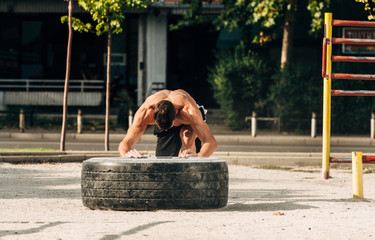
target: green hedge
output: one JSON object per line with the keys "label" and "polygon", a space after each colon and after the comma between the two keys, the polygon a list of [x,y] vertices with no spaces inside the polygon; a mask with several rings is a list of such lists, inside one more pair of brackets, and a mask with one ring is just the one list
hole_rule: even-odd
{"label": "green hedge", "polygon": [[232,51],[224,51],[216,54],[217,62],[215,66],[210,70],[208,79],[213,89],[215,98],[225,115],[225,121],[227,126],[234,130],[246,127],[245,118],[253,111],[262,111],[264,107],[267,88],[271,80],[272,70],[269,66],[259,55],[247,50],[242,46],[239,46]]}
{"label": "green hedge", "polygon": [[322,79],[318,73],[313,71],[311,68],[305,66],[291,65],[285,67],[283,70],[276,72],[273,76],[274,83],[270,87],[270,93],[268,97],[270,106],[275,117],[280,117],[281,123],[281,129],[284,131],[301,132],[308,130],[310,127],[310,121],[312,112],[316,112],[318,117],[321,117],[322,109]]}

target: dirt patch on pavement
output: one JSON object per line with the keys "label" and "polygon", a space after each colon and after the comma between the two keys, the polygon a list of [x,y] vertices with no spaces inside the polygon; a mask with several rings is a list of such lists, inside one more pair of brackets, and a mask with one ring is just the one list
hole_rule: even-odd
{"label": "dirt patch on pavement", "polygon": [[22,164],[16,165],[1,163],[0,171],[0,239],[149,239],[349,239],[375,239],[375,229],[372,223],[375,215],[375,174],[364,174],[364,200],[356,200],[352,198],[351,170],[333,169],[329,180],[323,180],[319,169],[297,169],[301,171],[256,169],[246,166],[229,165],[230,179],[228,205],[223,209],[203,210],[116,211],[91,210],[84,207],[81,202],[80,179],[81,163],[49,164]]}

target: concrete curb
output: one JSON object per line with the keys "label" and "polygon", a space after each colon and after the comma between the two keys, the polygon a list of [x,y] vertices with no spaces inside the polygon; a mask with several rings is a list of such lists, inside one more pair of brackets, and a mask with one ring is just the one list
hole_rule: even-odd
{"label": "concrete curb", "polygon": [[[283,152],[279,153],[275,152],[270,153],[266,152],[216,152],[211,156],[224,160],[229,164],[247,165],[254,166],[294,167],[320,167],[322,159],[321,153],[287,153]],[[16,164],[39,163],[57,163],[82,162],[87,159],[99,157],[118,157],[117,151],[110,151],[106,152],[102,151],[68,151],[64,152],[0,152],[0,162]],[[350,158],[351,153],[334,153],[334,156],[344,158]],[[351,164],[345,163],[336,163],[330,165],[333,167],[351,167]],[[155,151],[144,151],[145,156],[155,156]],[[374,167],[374,165],[368,164],[364,164],[365,167]]]}
{"label": "concrete curb", "polygon": [[84,155],[18,155],[14,156],[0,156],[0,162],[19,164],[24,163],[22,164],[31,163],[55,163],[80,162],[84,161],[87,157]]}

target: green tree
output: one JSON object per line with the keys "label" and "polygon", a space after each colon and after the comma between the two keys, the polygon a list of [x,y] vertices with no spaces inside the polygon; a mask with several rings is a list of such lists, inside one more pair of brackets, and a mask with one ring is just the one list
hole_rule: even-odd
{"label": "green tree", "polygon": [[[313,80],[318,80],[314,78],[307,79],[303,74],[312,74],[312,70],[299,68],[294,70],[291,67],[291,54],[293,50],[294,33],[297,22],[297,16],[310,14],[310,33],[316,35],[322,29],[323,25],[324,10],[329,6],[331,0],[221,0],[224,7],[220,14],[213,19],[204,15],[200,14],[204,3],[210,2],[210,0],[184,0],[184,2],[191,5],[184,16],[172,29],[179,28],[189,25],[198,24],[207,21],[212,21],[218,30],[225,28],[230,30],[241,29],[244,37],[243,41],[246,48],[250,48],[252,44],[256,44],[263,45],[275,39],[280,32],[280,25],[282,28],[282,43],[280,65],[279,70],[272,76],[273,84],[268,80],[267,90],[258,93],[250,100],[242,100],[233,104],[224,101],[220,102],[219,96],[225,96],[221,99],[231,99],[232,94],[231,89],[231,81],[235,82],[235,86],[240,86],[239,90],[245,90],[248,83],[247,78],[251,78],[251,74],[246,72],[244,68],[240,69],[233,66],[224,70],[230,73],[221,72],[229,78],[227,89],[213,86],[215,97],[228,118],[236,119],[235,125],[230,123],[234,120],[227,120],[227,125],[239,126],[244,122],[242,116],[236,116],[245,113],[252,108],[258,112],[263,111],[263,114],[268,115],[270,110],[273,116],[281,117],[283,120],[291,118],[309,118],[312,109],[317,112],[316,106],[322,107],[318,102],[314,101],[314,96],[307,95],[303,96],[301,90],[307,87],[315,87]],[[246,101],[248,108],[245,110],[239,110],[239,106]],[[238,78],[230,78],[229,74],[235,72]],[[257,81],[252,80],[252,86],[258,87]],[[219,59],[216,67],[221,67],[222,63]],[[264,109],[258,109],[260,105]],[[254,68],[249,67],[252,72]],[[246,90],[243,95],[248,94]],[[239,94],[233,94],[237,96],[242,96]],[[245,61],[252,61],[249,58]],[[298,129],[304,126],[297,126]],[[236,71],[231,71],[231,69],[236,69]],[[317,93],[316,88],[313,93]],[[243,72],[244,76],[240,76]]]}
{"label": "green tree", "polygon": [[355,0],[355,2],[358,2],[363,4],[364,5],[364,9],[367,13],[368,15],[368,19],[371,20],[375,20],[375,2],[374,0],[368,1],[370,0]]}
{"label": "green tree", "polygon": [[[218,29],[227,28],[231,30],[240,28],[244,31],[245,41],[262,44],[273,39],[277,31],[278,24],[283,25],[283,31],[281,57],[281,68],[289,63],[293,45],[294,33],[297,11],[301,10],[302,0],[222,0],[224,8],[219,15],[213,20],[200,14],[203,4],[212,2],[212,0],[183,0],[184,3],[189,4],[190,8],[186,12],[182,20],[177,24],[171,27],[172,29],[179,28],[194,24],[198,24],[208,20],[213,22]],[[307,9],[310,13],[311,17],[311,33],[315,33],[323,28],[323,12],[329,6],[330,0],[305,0],[307,3]],[[250,32],[254,30],[253,26],[257,24],[260,27],[257,36],[253,39],[249,38]]]}
{"label": "green tree", "polygon": [[[86,11],[89,12],[92,17],[93,23],[85,23],[79,19],[73,17],[73,29],[80,32],[87,32],[94,31],[99,36],[107,32],[107,60],[106,83],[106,103],[105,126],[105,151],[109,151],[109,117],[110,77],[111,53],[112,34],[117,34],[122,32],[121,24],[125,19],[125,12],[132,8],[146,8],[148,4],[154,0],[78,0],[78,4]],[[64,23],[67,17],[65,16],[61,19]],[[94,23],[95,29],[92,29]]]}

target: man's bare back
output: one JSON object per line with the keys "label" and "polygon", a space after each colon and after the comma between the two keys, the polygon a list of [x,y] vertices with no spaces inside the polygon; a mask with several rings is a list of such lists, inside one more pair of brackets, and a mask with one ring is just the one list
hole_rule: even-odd
{"label": "man's bare back", "polygon": [[[120,144],[119,149],[120,156],[140,157],[142,155],[135,150],[131,149],[139,140],[148,126],[156,124],[156,122],[154,118],[155,108],[158,102],[165,100],[170,101],[176,109],[176,116],[173,122],[173,127],[184,125],[188,126],[182,129],[180,134],[182,142],[180,156],[184,157],[195,156],[208,157],[216,150],[217,144],[207,124],[203,120],[200,112],[194,99],[184,90],[178,90],[172,91],[168,90],[164,90],[154,94],[147,98],[145,102],[141,106],[136,113],[134,117],[133,123],[129,129],[127,134]],[[193,142],[197,136],[202,142],[202,148],[199,154],[195,154],[195,147],[193,147]]]}

